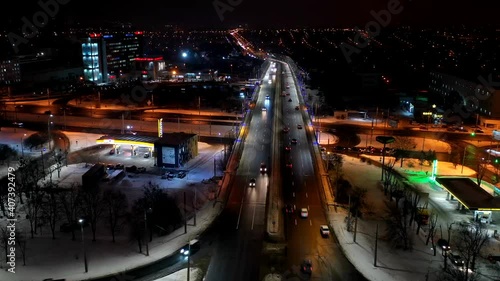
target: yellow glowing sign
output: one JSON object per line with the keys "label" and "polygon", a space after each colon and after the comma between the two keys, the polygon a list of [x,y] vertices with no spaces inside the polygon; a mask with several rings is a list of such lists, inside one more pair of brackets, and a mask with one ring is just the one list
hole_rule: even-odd
{"label": "yellow glowing sign", "polygon": [[158,121],[158,137],[160,137],[161,138],[163,133],[162,120],[162,118],[159,118]]}

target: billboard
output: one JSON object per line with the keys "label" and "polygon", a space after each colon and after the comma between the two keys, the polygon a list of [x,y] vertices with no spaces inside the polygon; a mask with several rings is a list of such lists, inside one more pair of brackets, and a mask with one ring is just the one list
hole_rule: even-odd
{"label": "billboard", "polygon": [[500,131],[494,130],[493,133],[493,139],[499,141],[500,141]]}
{"label": "billboard", "polygon": [[176,164],[175,149],[174,147],[169,147],[163,146],[162,149],[162,163],[165,164],[170,164],[174,165]]}

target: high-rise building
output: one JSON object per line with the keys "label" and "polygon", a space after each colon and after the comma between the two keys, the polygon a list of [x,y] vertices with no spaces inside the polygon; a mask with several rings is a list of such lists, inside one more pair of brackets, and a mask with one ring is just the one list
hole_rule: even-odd
{"label": "high-rise building", "polygon": [[130,75],[134,68],[134,60],[142,55],[142,38],[143,32],[139,31],[131,33],[115,33],[111,34],[91,33],[88,38],[84,39],[82,43],[82,56],[84,68],[84,80],[98,84],[111,82],[119,80],[129,80]]}
{"label": "high-rise building", "polygon": [[18,83],[21,81],[21,75],[19,63],[17,60],[2,60],[4,61],[0,61],[0,84],[7,85]]}
{"label": "high-rise building", "polygon": [[452,98],[454,93],[460,96],[459,102],[454,106],[454,110],[460,115],[462,119],[471,118],[475,118],[478,125],[494,129],[500,129],[500,90],[491,85],[487,85],[487,80],[482,81],[480,78],[477,82],[464,79],[448,74],[436,72],[431,72],[429,90],[434,93],[439,94],[446,103],[447,99]]}

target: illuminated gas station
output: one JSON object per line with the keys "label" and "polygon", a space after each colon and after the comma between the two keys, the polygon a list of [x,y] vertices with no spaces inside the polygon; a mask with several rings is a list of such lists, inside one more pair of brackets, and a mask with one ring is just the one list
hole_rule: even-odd
{"label": "illuminated gas station", "polygon": [[462,210],[466,209],[472,211],[474,215],[473,220],[488,224],[492,222],[492,217],[495,212],[495,216],[500,213],[500,197],[494,196],[486,191],[470,178],[462,177],[446,177],[437,177],[435,182],[439,183],[442,188],[448,192],[447,196],[447,200],[457,200],[457,210]]}
{"label": "illuminated gas station", "polygon": [[114,145],[109,154],[118,155],[130,151],[130,156],[144,155],[144,158],[155,157],[155,165],[162,167],[168,167],[175,168],[183,166],[186,162],[198,155],[198,135],[194,134],[180,132],[163,134],[162,119],[158,119],[158,136],[141,136],[124,134],[120,135],[105,135],[96,140],[97,144],[110,144]]}

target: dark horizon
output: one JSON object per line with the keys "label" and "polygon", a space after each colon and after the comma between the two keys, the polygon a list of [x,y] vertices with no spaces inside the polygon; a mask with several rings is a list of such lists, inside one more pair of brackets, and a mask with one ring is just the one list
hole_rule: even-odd
{"label": "dark horizon", "polygon": [[[157,27],[169,24],[195,28],[229,28],[241,25],[247,26],[251,28],[352,27],[356,26],[362,28],[369,22],[374,20],[372,13],[387,9],[388,3],[400,3],[395,5],[401,12],[391,15],[389,26],[405,25],[426,26],[474,25],[472,26],[495,25],[500,23],[499,19],[494,15],[498,4],[491,1],[481,0],[475,2],[473,6],[465,6],[446,0],[436,3],[429,0],[414,1],[378,0],[360,0],[345,2],[326,3],[318,0],[309,1],[305,4],[296,0],[272,2],[259,0],[249,1],[241,0],[239,5],[235,6],[230,10],[218,14],[213,3],[227,4],[226,0],[212,1],[195,0],[188,3],[157,1],[140,2],[143,5],[127,6],[123,1],[111,0],[98,2],[93,0],[78,2],[68,0],[67,4],[59,4],[59,8],[50,21],[59,21],[64,25],[73,25],[80,22],[83,26],[94,24],[102,25],[112,21],[129,22],[138,27]],[[4,16],[1,21],[3,27],[9,31],[18,28],[23,24],[21,18],[25,17],[31,20],[35,13],[42,10],[38,3],[27,4],[18,2],[12,4],[19,7],[10,10],[8,15]]]}

